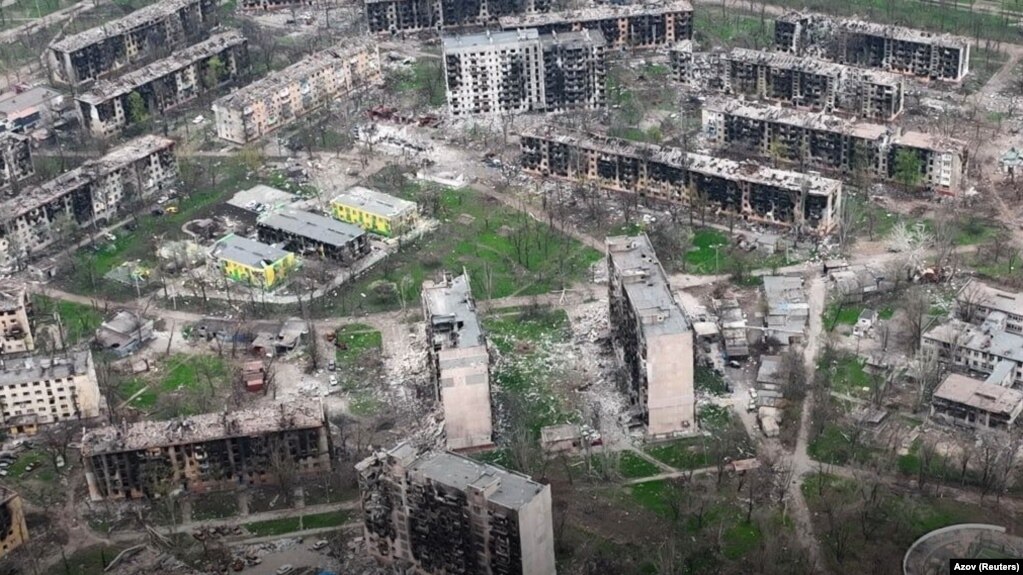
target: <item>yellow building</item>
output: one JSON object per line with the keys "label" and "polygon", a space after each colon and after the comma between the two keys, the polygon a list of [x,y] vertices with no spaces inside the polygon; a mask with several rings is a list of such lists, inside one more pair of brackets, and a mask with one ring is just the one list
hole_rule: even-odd
{"label": "yellow building", "polygon": [[16,548],[28,540],[28,534],[20,497],[17,493],[0,486],[0,558],[4,557]]}
{"label": "yellow building", "polygon": [[333,199],[331,203],[331,214],[339,220],[360,226],[368,232],[390,237],[399,236],[414,228],[418,219],[418,208],[415,203],[362,187],[353,187]]}
{"label": "yellow building", "polygon": [[219,269],[231,280],[268,289],[277,286],[298,263],[295,254],[282,249],[253,240],[232,234],[217,241],[211,251],[211,255]]}

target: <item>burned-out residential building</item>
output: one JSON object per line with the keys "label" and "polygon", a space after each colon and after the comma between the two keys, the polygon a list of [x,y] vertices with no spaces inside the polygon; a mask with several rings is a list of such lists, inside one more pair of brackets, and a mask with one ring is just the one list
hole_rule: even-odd
{"label": "burned-out residential building", "polygon": [[288,9],[298,8],[304,6],[311,6],[314,4],[313,0],[242,0],[240,7],[246,11],[267,11],[287,8]]}
{"label": "burned-out residential building", "polygon": [[1023,293],[1002,290],[976,279],[972,279],[960,289],[956,296],[956,308],[960,318],[980,325],[992,312],[999,312],[1005,315],[1005,330],[1013,333],[1023,335]]}
{"label": "burned-out residential building", "polygon": [[791,12],[775,20],[774,49],[790,52],[799,56],[818,56],[837,62],[907,74],[926,79],[959,82],[969,73],[970,41],[964,37],[929,32],[899,26],[885,25],[853,19],[844,19],[816,13]]}
{"label": "burned-out residential building", "polygon": [[215,24],[217,3],[212,0],[162,0],[117,19],[54,42],[48,48],[47,55],[51,78],[54,83],[75,86],[101,78],[183,47],[200,40]]}
{"label": "burned-out residential building", "polygon": [[694,379],[694,336],[692,327],[672,295],[668,280],[646,235],[607,237],[607,253],[611,341],[625,388],[636,420],[644,426],[649,437],[658,438],[697,431]]}
{"label": "burned-out residential building", "polygon": [[626,47],[645,48],[671,45],[681,40],[691,40],[693,33],[693,9],[690,3],[684,0],[676,0],[665,3],[605,4],[574,10],[506,16],[499,19],[502,30],[536,29],[540,34],[576,32],[583,30],[600,31],[609,48],[618,49]]}
{"label": "burned-out residential building", "polygon": [[399,572],[437,575],[459,573],[478,575],[556,575],[553,532],[551,489],[521,474],[455,454],[442,452],[419,452],[409,444],[403,443],[389,450],[377,452],[356,465],[367,550],[378,562]]}
{"label": "burned-out residential building", "polygon": [[286,208],[270,212],[259,219],[257,228],[260,241],[269,244],[275,244],[303,256],[312,254],[348,265],[353,263],[366,255],[371,251],[368,237],[364,230],[354,225],[339,221],[329,217],[297,209]]}
{"label": "burned-out residential building", "polygon": [[1011,379],[1004,381],[992,381],[991,376],[984,381],[956,373],[952,373],[947,375],[934,391],[932,395],[930,415],[933,420],[981,429],[1010,429],[1023,411],[1023,391],[1013,389]]}
{"label": "burned-out residential building", "polygon": [[694,46],[692,40],[682,40],[672,45],[669,49],[669,64],[672,71],[672,76],[675,81],[684,84],[690,84],[694,79]]}
{"label": "burned-out residential building", "polygon": [[28,352],[36,349],[30,319],[32,312],[32,302],[26,289],[23,285],[7,284],[0,286],[0,354],[8,354]]}
{"label": "burned-out residential building", "polygon": [[[97,81],[89,91],[79,94],[76,98],[78,113],[83,126],[95,136],[106,137],[151,115],[159,114],[192,100],[203,94],[216,89],[246,73],[248,68],[247,40],[236,30],[214,35],[207,40],[176,52],[171,56],[114,79]],[[138,94],[141,109],[132,108],[133,94]]]}
{"label": "burned-out residential building", "polygon": [[35,171],[31,153],[31,143],[28,137],[13,133],[0,133],[0,192],[18,187],[20,181],[34,175]]}
{"label": "burned-out residential building", "polygon": [[444,66],[448,106],[452,114],[499,114],[599,109],[605,106],[605,46],[603,36],[597,31],[587,31],[540,35],[534,29],[446,37],[442,39]]}
{"label": "burned-out residential building", "polygon": [[17,197],[0,203],[0,260],[9,264],[39,252],[74,229],[97,223],[109,222],[131,205],[135,205],[173,186],[179,177],[172,139],[148,135],[130,141],[111,150],[101,158],[90,160],[80,166],[38,186],[25,190]]}
{"label": "burned-out residential building", "polygon": [[902,112],[904,101],[904,81],[902,77],[888,72],[864,69],[807,57],[801,57],[785,53],[735,48],[721,56],[723,86],[726,92],[779,102],[791,106],[817,111],[831,112],[840,111],[871,119],[891,120]]}
{"label": "burned-out residential building", "polygon": [[177,490],[193,493],[279,483],[281,477],[320,475],[331,470],[329,433],[323,406],[319,401],[290,401],[255,408],[204,414],[168,421],[141,421],[130,424],[112,425],[88,431],[82,439],[82,454],[90,496],[93,501],[161,497]]}
{"label": "burned-out residential building", "polygon": [[809,232],[827,234],[839,225],[838,215],[842,197],[842,182],[818,176],[770,168],[750,162],[740,162],[697,154],[687,154],[681,149],[575,132],[558,133],[544,129],[529,129],[520,133],[521,165],[527,172],[575,181],[584,180],[593,182],[605,188],[624,193],[634,193],[661,201],[689,204],[695,196],[704,199],[713,211],[751,221],[788,227],[797,226]]}
{"label": "burned-out residential building", "polygon": [[427,281],[423,284],[421,295],[428,340],[428,359],[431,376],[443,408],[448,450],[465,450],[492,446],[492,415],[490,389],[489,354],[486,340],[471,291],[468,273],[464,273],[454,278],[446,274],[439,282]]}
{"label": "burned-out residential building", "polygon": [[62,421],[92,419],[100,416],[102,400],[90,351],[86,350],[53,355],[38,355],[0,359],[0,424],[8,434],[34,434],[39,426]]}
{"label": "burned-out residential building", "polygon": [[0,559],[2,559],[29,539],[21,498],[19,494],[0,485]]}
{"label": "burned-out residential building", "polygon": [[328,103],[344,97],[381,79],[379,52],[375,43],[363,41],[349,40],[332,48],[315,53],[290,66],[249,84],[217,100],[212,106],[215,117],[217,135],[226,140],[241,144],[253,141]]}
{"label": "burned-out residential building", "polygon": [[542,12],[549,10],[551,6],[550,0],[364,0],[367,19],[370,33],[394,33],[491,24],[495,22],[499,17],[512,14]]}
{"label": "burned-out residential building", "polygon": [[850,173],[860,172],[891,180],[896,178],[898,168],[896,158],[901,151],[913,152],[919,160],[919,184],[942,193],[954,194],[962,188],[968,163],[968,150],[965,143],[959,140],[862,121],[856,121],[825,114],[738,101],[715,100],[707,103],[702,110],[703,131],[709,141],[719,146],[728,146],[734,153],[758,155],[814,168]]}
{"label": "burned-out residential building", "polygon": [[934,355],[939,362],[952,370],[986,378],[994,377],[998,382],[1009,381],[1012,386],[1023,386],[1023,335],[1006,330],[1007,318],[1005,312],[993,311],[979,325],[954,319],[930,327],[921,337],[921,352],[926,356]]}

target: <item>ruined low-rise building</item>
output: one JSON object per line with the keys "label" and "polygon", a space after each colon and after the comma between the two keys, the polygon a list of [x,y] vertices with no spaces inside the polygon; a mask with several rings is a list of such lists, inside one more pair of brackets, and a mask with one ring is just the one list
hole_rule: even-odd
{"label": "ruined low-rise building", "polygon": [[213,0],[161,0],[118,19],[56,41],[48,47],[47,56],[51,79],[55,83],[76,87],[153,58],[158,54],[167,53],[200,40],[215,25],[217,5]]}
{"label": "ruined low-rise building", "polygon": [[976,279],[971,279],[956,294],[956,310],[959,318],[980,325],[992,312],[999,312],[1005,315],[1005,329],[1011,333],[1023,335],[1023,293],[1006,291],[992,286]]}
{"label": "ruined low-rise building", "polygon": [[930,414],[932,419],[957,425],[982,429],[999,429],[1006,430],[1012,428],[1023,409],[1023,391],[1011,388],[1011,380],[1005,383],[1000,383],[972,378],[956,373],[947,375],[934,391],[932,396]]}
{"label": "ruined low-rise building", "polygon": [[439,282],[425,281],[421,293],[424,317],[426,321],[430,371],[437,395],[443,406],[448,450],[475,449],[492,445],[492,418],[489,371],[489,353],[486,340],[471,291],[468,273],[455,277],[446,276]]}
{"label": "ruined low-rise building", "polygon": [[43,250],[59,238],[64,238],[76,228],[109,222],[124,211],[127,205],[148,200],[163,190],[170,189],[178,179],[178,169],[174,151],[174,141],[163,137],[148,135],[130,141],[111,150],[101,158],[90,160],[50,181],[24,190],[19,196],[0,203],[0,261],[10,265]]}
{"label": "ruined low-rise building", "polygon": [[117,357],[124,357],[136,351],[146,343],[154,338],[154,321],[127,310],[121,310],[110,319],[103,322],[96,331],[96,344],[99,348]]}
{"label": "ruined low-rise building", "polygon": [[540,35],[535,30],[511,31],[444,37],[442,43],[448,107],[452,114],[500,114],[598,109],[605,105],[605,42],[599,31],[587,31]]}
{"label": "ruined low-rise building", "polygon": [[654,438],[697,432],[696,405],[694,386],[694,337],[692,327],[673,297],[668,280],[646,235],[607,237],[609,316],[612,344],[628,398],[637,418],[645,427],[648,436]]}
{"label": "ruined low-rise building", "polygon": [[314,0],[242,0],[240,4],[241,9],[247,11],[268,11],[282,9],[295,9],[306,6],[313,6]]}
{"label": "ruined low-rise building", "polygon": [[691,40],[693,35],[693,7],[687,0],[672,0],[668,2],[653,2],[629,4],[600,4],[582,9],[506,16],[499,19],[502,30],[536,29],[540,34],[576,32],[583,30],[600,31],[609,48],[646,48],[671,45],[682,40]]}
{"label": "ruined low-rise building", "polygon": [[331,213],[336,219],[360,226],[368,232],[390,237],[398,237],[412,230],[417,225],[419,214],[417,203],[374,190],[357,186],[346,190],[331,200]]}
{"label": "ruined low-rise building", "polygon": [[501,16],[524,13],[545,12],[551,8],[550,0],[363,0],[370,32],[375,33],[395,33],[469,26],[487,25],[495,22]]}
{"label": "ruined low-rise building", "polygon": [[708,140],[737,154],[750,154],[850,174],[860,172],[890,180],[900,178],[898,160],[899,153],[908,152],[916,157],[920,172],[916,177],[918,185],[951,195],[962,189],[968,164],[968,150],[965,143],[959,140],[862,121],[855,121],[830,115],[761,104],[719,99],[707,102],[702,109],[703,131]]}
{"label": "ruined low-rise building", "polygon": [[36,86],[23,90],[15,89],[14,93],[0,95],[0,132],[11,132],[20,134],[29,135],[37,129],[48,129],[58,122],[65,103],[65,96],[59,92],[43,86]]}
{"label": "ruined low-rise building", "polygon": [[19,494],[0,485],[0,559],[2,559],[29,539],[21,498]]}
{"label": "ruined low-rise building", "polygon": [[2,426],[10,434],[34,434],[39,426],[62,421],[90,419],[100,416],[102,403],[91,352],[84,350],[55,355],[38,355],[0,360],[0,411]]}
{"label": "ruined low-rise building", "polygon": [[90,496],[93,501],[162,497],[176,490],[193,493],[281,483],[281,478],[320,475],[331,470],[329,433],[323,407],[318,401],[290,401],[256,408],[203,414],[169,421],[140,421],[132,424],[112,425],[87,431],[82,440],[82,455]]}
{"label": "ruined low-rise building", "polygon": [[904,101],[904,80],[899,76],[885,72],[852,67],[808,57],[799,57],[791,54],[735,48],[721,56],[723,86],[726,92],[774,101],[800,108],[828,112],[842,111],[869,119],[891,120],[902,112]]}
{"label": "ruined low-rise building", "polygon": [[787,227],[797,226],[807,231],[825,235],[837,228],[842,197],[842,182],[818,176],[770,168],[750,162],[740,162],[698,154],[687,154],[681,149],[575,132],[556,133],[552,130],[530,129],[520,132],[521,165],[526,172],[574,181],[585,180],[618,192],[632,193],[662,201],[690,205],[694,196],[705,200],[712,209],[724,214],[762,223]]}
{"label": "ruined low-rise building", "polygon": [[0,133],[0,191],[8,191],[19,186],[19,182],[33,175],[35,171],[31,153],[31,143],[28,137],[13,133]]}
{"label": "ruined low-rise building", "polygon": [[33,351],[35,349],[35,345],[30,318],[32,311],[32,301],[25,287],[21,285],[7,284],[0,287],[0,355]]}
{"label": "ruined low-rise building", "polygon": [[287,208],[269,212],[258,220],[258,235],[261,242],[278,245],[288,250],[303,256],[310,255],[327,258],[349,266],[368,254],[371,248],[367,234],[360,227],[325,216],[301,210]]}
{"label": "ruined low-rise building", "polygon": [[381,80],[379,53],[376,43],[350,40],[329,49],[315,53],[282,70],[273,73],[217,100],[212,106],[218,137],[241,144],[255,140],[328,103]]}
{"label": "ruined low-rise building", "polygon": [[933,33],[905,27],[879,24],[860,20],[839,18],[822,14],[803,12],[791,12],[775,20],[774,33],[774,49],[790,52],[799,56],[817,56],[842,63],[897,72],[931,80],[960,81],[969,73],[970,41],[966,38],[947,34]]}
{"label": "ruined low-rise building", "polygon": [[982,323],[978,325],[955,319],[933,326],[921,335],[921,352],[927,358],[933,357],[947,368],[983,378],[994,378],[996,383],[1017,386],[1023,385],[1023,335],[1006,330],[1006,313],[995,311],[988,314]]}
{"label": "ruined low-rise building", "polygon": [[113,80],[100,80],[89,91],[79,94],[76,98],[78,113],[83,126],[95,136],[104,137],[117,133],[151,115],[161,114],[236,79],[247,72],[248,66],[247,40],[236,30],[214,35],[207,40],[179,51],[173,55]]}
{"label": "ruined low-rise building", "polygon": [[432,452],[420,453],[406,442],[386,451],[377,452],[357,465],[364,530],[368,551],[379,563],[395,568],[396,572],[439,575],[457,573],[480,575],[556,575],[550,486],[540,484],[523,475],[452,453]]}

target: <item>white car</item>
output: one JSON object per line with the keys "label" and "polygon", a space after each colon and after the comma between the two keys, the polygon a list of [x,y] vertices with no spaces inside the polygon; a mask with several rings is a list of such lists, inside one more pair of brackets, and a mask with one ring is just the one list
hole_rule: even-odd
{"label": "white car", "polygon": [[276,575],[286,575],[294,571],[294,567],[289,564],[285,564],[276,570]]}
{"label": "white car", "polygon": [[331,386],[335,386],[339,385],[339,381],[336,375],[330,375],[329,380],[330,387]]}
{"label": "white car", "polygon": [[319,540],[312,545],[312,550],[318,550],[323,548],[327,546],[328,542],[325,540]]}

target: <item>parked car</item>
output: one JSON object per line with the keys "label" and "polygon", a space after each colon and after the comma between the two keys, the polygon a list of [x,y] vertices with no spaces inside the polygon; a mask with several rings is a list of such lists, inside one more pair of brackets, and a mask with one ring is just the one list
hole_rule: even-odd
{"label": "parked car", "polygon": [[288,575],[294,571],[294,567],[289,564],[285,564],[276,570],[276,575]]}
{"label": "parked car", "polygon": [[328,371],[335,371],[336,369],[336,362],[331,360],[328,364]]}
{"label": "parked car", "polygon": [[337,376],[332,374],[329,378],[329,382],[330,386],[335,386],[339,385],[339,381],[337,377]]}
{"label": "parked car", "polygon": [[327,546],[328,542],[325,540],[319,540],[314,543],[311,548],[313,550],[319,550]]}

